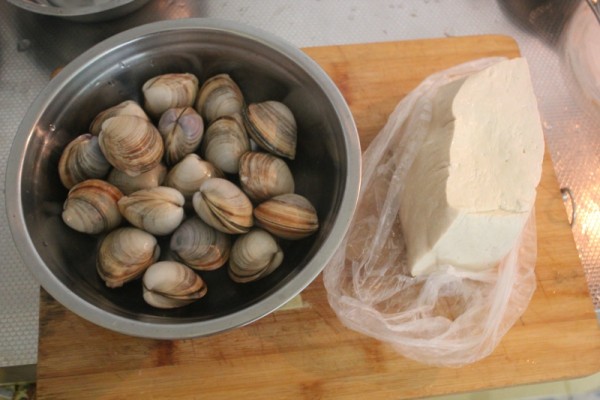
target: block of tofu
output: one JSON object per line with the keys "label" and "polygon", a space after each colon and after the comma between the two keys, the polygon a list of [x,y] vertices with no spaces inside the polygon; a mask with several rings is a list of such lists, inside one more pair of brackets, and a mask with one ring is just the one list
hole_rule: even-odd
{"label": "block of tofu", "polygon": [[534,204],[537,186],[541,176],[544,147],[543,133],[526,60],[521,57],[500,62],[484,70],[441,87],[432,103],[432,118],[426,138],[409,170],[401,200],[400,216],[410,270],[413,276],[432,273],[440,266],[450,264],[456,268],[477,271],[494,267],[514,247]]}

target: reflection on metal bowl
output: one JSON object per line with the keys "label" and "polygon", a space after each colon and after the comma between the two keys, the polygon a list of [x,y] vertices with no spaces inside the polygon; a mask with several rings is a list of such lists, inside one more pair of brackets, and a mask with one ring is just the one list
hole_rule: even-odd
{"label": "reflection on metal bowl", "polygon": [[12,4],[23,9],[34,13],[64,18],[82,22],[92,22],[109,20],[121,17],[135,11],[145,5],[150,0],[7,0]]}

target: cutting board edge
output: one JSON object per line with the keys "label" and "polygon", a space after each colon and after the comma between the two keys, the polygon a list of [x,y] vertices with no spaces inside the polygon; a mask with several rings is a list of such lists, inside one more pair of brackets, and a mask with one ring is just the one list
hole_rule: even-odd
{"label": "cutting board edge", "polygon": [[495,38],[504,42],[510,46],[516,48],[512,51],[518,56],[522,56],[519,45],[516,39],[510,35],[500,34],[478,34],[476,35],[446,36],[447,37],[431,37],[419,39],[401,39],[380,41],[364,42],[352,42],[328,45],[303,46],[299,49],[308,53],[315,50],[324,50],[328,48],[332,48],[343,47],[347,48],[356,47],[362,47],[366,45],[373,46],[378,46],[395,45],[399,43],[415,42],[416,43],[425,43],[440,42],[444,43],[450,40],[471,40],[475,41],[480,40],[486,40]]}

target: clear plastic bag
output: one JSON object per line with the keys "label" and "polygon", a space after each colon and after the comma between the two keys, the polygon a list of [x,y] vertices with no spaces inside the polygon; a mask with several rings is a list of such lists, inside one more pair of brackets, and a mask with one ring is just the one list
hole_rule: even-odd
{"label": "clear plastic bag", "polygon": [[356,213],[350,228],[336,254],[324,271],[324,280],[329,302],[338,317],[347,327],[393,345],[403,356],[429,365],[458,367],[478,361],[491,353],[505,334],[525,310],[535,289],[536,229],[533,211],[521,234],[518,244],[503,260],[497,268],[481,272],[465,272],[447,265],[439,272],[428,276],[412,277],[406,265],[404,244],[399,218],[399,201],[404,185],[404,179],[427,132],[427,126],[431,116],[431,100],[439,87],[453,80],[483,69],[504,58],[487,58],[468,62],[430,76],[399,103],[384,127],[363,154],[362,186]]}

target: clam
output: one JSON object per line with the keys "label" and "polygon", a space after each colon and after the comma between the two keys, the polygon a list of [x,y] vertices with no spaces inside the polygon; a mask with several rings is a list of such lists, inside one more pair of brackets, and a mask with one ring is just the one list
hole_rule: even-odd
{"label": "clam", "polygon": [[185,217],[183,207],[185,201],[183,195],[175,189],[163,186],[137,191],[128,196],[123,196],[118,202],[118,206],[121,213],[131,224],[152,234],[157,235],[166,235],[172,233],[181,223]]}
{"label": "clam", "polygon": [[102,129],[99,135],[99,144],[106,159],[116,168],[133,177],[137,176],[152,169],[159,164],[163,156],[164,147],[161,135],[151,122],[134,116],[119,115],[106,120],[102,125]]}
{"label": "clam", "polygon": [[262,148],[278,156],[294,159],[295,157],[297,137],[297,128],[295,118],[291,111],[285,104],[275,101],[267,101],[263,102],[250,104],[243,112],[243,117],[247,132],[254,141]]}
{"label": "clam", "polygon": [[217,119],[208,126],[202,146],[202,152],[204,158],[222,170],[227,173],[234,174],[238,172],[239,164],[239,160],[242,155],[250,150],[250,142],[243,126],[235,117],[229,116],[225,116]]}
{"label": "clam", "polygon": [[202,270],[213,270],[218,268],[225,264],[229,257],[231,245],[231,241],[229,235],[221,232],[203,222],[199,217],[193,216],[182,223],[173,234],[170,241],[170,249],[176,258],[193,269]]}
{"label": "clam", "polygon": [[107,178],[107,181],[117,187],[126,195],[128,195],[139,190],[148,189],[162,185],[167,173],[167,168],[163,163],[159,163],[152,169],[139,175],[132,177],[117,169],[113,168],[110,172]]}
{"label": "clam", "polygon": [[236,282],[243,283],[253,281],[262,278],[275,270],[282,262],[284,257],[283,252],[274,237],[270,234],[262,229],[254,228],[249,232],[237,238],[232,248],[230,259],[228,265],[228,273],[231,279]]}
{"label": "clam", "polygon": [[204,130],[204,124],[201,116],[192,107],[180,107],[176,108],[172,108],[163,113],[158,124],[158,129],[163,138],[165,147],[165,162],[170,166],[175,164],[188,154],[193,153],[199,146],[203,136]]}
{"label": "clam", "polygon": [[111,230],[118,226],[121,222],[122,218],[117,205],[118,200],[123,196],[119,189],[105,181],[96,179],[88,179],[72,187],[63,206],[62,219],[68,226],[77,231],[84,233],[95,234]]}
{"label": "clam", "polygon": [[59,176],[62,183],[68,190],[75,185],[87,179],[96,178],[103,178],[108,172],[111,166],[104,156],[100,148],[97,137],[87,133],[79,136],[69,143],[61,155],[59,162]]}
{"label": "clam", "polygon": [[231,78],[228,74],[218,74],[205,81],[199,91],[195,106],[196,110],[210,123],[220,117],[230,115],[241,113],[244,103],[243,95],[237,84]]}
{"label": "clam", "polygon": [[171,73],[154,77],[145,82],[142,88],[144,99],[144,109],[153,117],[157,118],[166,111],[171,108],[193,106],[198,90],[198,80],[195,75],[188,73]]}
{"label": "clam", "polygon": [[109,233],[102,241],[98,251],[96,261],[97,271],[108,287],[119,287],[141,275],[147,268],[158,260],[160,253],[160,248],[155,237],[148,233],[139,229],[130,227],[123,227],[115,230]]}
{"label": "clam", "polygon": [[254,211],[254,215],[257,226],[261,227],[278,237],[291,240],[300,239],[308,236],[317,231],[319,226],[317,214],[315,209],[308,199],[298,194],[283,194],[272,198],[258,205]]}
{"label": "clam", "polygon": [[290,193],[294,193],[294,178],[288,166],[282,159],[268,153],[256,152],[248,152],[240,157],[239,170],[240,184],[242,189],[252,200],[260,202],[281,194]]}
{"label": "clam", "polygon": [[94,119],[90,125],[90,132],[95,136],[99,135],[103,123],[108,119],[120,115],[126,115],[135,116],[143,119],[150,120],[140,105],[134,101],[131,100],[127,100],[117,105],[109,108],[99,113]]}
{"label": "clam", "polygon": [[185,306],[205,296],[207,292],[207,287],[203,280],[190,268],[180,263],[172,261],[162,261],[154,264],[149,267],[144,274],[143,279],[143,299],[150,305],[158,308],[167,309]]}
{"label": "clam", "polygon": [[196,212],[204,222],[218,230],[225,233],[237,234],[247,232],[253,226],[252,204],[246,195],[233,183],[225,179],[219,178],[212,178],[203,182],[200,186],[199,190],[193,196],[192,201],[193,207]]}
{"label": "clam", "polygon": [[203,160],[196,154],[189,154],[169,171],[164,181],[164,185],[179,190],[183,195],[186,200],[186,204],[191,204],[193,194],[197,192],[203,181],[213,177],[223,177],[223,173],[213,165],[207,161]]}

